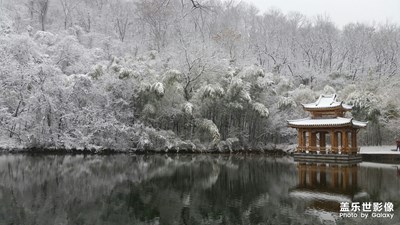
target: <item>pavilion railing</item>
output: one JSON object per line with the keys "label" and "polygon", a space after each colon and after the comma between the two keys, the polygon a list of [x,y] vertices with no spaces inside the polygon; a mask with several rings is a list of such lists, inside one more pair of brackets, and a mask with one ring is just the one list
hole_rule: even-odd
{"label": "pavilion railing", "polygon": [[299,146],[296,148],[296,152],[299,153],[321,154],[355,154],[359,153],[360,149],[359,147],[334,147],[328,146],[324,147],[314,146]]}

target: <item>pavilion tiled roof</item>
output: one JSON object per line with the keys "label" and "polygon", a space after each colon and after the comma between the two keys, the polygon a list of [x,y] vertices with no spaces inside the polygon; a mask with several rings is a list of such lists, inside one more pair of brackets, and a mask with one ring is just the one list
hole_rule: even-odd
{"label": "pavilion tiled roof", "polygon": [[339,127],[345,126],[349,126],[361,128],[368,126],[366,122],[357,121],[351,118],[335,117],[337,118],[317,118],[319,119],[306,118],[294,120],[288,120],[288,125],[292,127],[334,127],[341,126]]}
{"label": "pavilion tiled roof", "polygon": [[336,100],[337,96],[336,94],[331,94],[333,95],[320,95],[319,99],[315,102],[314,103],[302,104],[305,109],[310,109],[308,110],[317,109],[328,109],[332,108],[341,107],[346,110],[351,110],[352,108],[352,106],[342,103],[344,102],[339,102]]}

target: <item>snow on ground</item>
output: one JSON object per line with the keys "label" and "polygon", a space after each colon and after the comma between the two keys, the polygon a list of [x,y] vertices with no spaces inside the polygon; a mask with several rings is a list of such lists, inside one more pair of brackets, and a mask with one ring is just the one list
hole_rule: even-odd
{"label": "snow on ground", "polygon": [[363,167],[376,168],[393,169],[393,170],[397,168],[400,165],[398,164],[388,163],[384,163],[368,162],[364,162],[366,161],[359,163],[359,166]]}
{"label": "snow on ground", "polygon": [[396,147],[395,145],[391,145],[389,146],[364,146],[360,148],[360,154],[400,154],[400,151],[396,151]]}

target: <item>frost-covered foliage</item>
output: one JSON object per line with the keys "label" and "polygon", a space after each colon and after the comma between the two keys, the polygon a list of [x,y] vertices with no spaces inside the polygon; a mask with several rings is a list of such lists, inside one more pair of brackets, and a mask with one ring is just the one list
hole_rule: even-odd
{"label": "frost-covered foliage", "polygon": [[299,87],[290,92],[290,94],[295,102],[299,105],[302,103],[308,103],[315,102],[315,101],[318,96],[318,94],[316,93],[310,88],[306,86],[302,85],[299,86]]}
{"label": "frost-covered foliage", "polygon": [[12,33],[13,29],[13,22],[8,16],[6,12],[0,9],[0,36],[6,35]]}
{"label": "frost-covered foliage", "polygon": [[207,8],[212,8],[212,15],[204,17],[202,10],[193,9],[189,1],[170,0],[167,5],[159,1],[79,1],[79,7],[61,7],[61,1],[55,1],[39,16],[38,5],[31,6],[20,1],[3,0],[0,11],[0,135],[18,142],[23,146],[89,149],[163,149],[172,149],[176,146],[194,146],[198,149],[217,148],[231,149],[228,140],[237,140],[234,145],[250,148],[275,143],[290,142],[294,136],[293,130],[287,128],[286,120],[307,116],[300,104],[314,102],[320,94],[336,93],[345,103],[354,104],[353,116],[361,120],[369,120],[372,128],[365,133],[378,137],[392,137],[399,127],[399,79],[400,51],[399,46],[400,28],[394,24],[372,26],[361,24],[348,24],[339,31],[331,21],[324,19],[313,21],[301,16],[294,17],[273,11],[260,15],[243,3],[235,4],[235,10],[227,3],[220,0],[207,2]]}
{"label": "frost-covered foliage", "polygon": [[153,128],[145,127],[141,126],[139,133],[133,136],[134,141],[136,144],[136,149],[143,151],[160,151],[167,152],[172,150],[175,151],[192,151],[199,150],[199,146],[194,145],[190,140],[183,141],[178,138],[174,132],[170,131],[161,130],[159,131]]}
{"label": "frost-covered foliage", "polygon": [[361,92],[357,91],[352,93],[348,96],[346,100],[349,104],[353,105],[353,114],[354,114],[358,117],[364,120],[376,120],[380,114],[379,103],[381,100],[374,94],[370,92]]}
{"label": "frost-covered foliage", "polygon": [[237,77],[233,77],[230,82],[227,92],[229,96],[232,100],[236,99],[240,101],[249,102],[252,100],[249,92],[250,84],[242,80],[241,78]]}
{"label": "frost-covered foliage", "polygon": [[[85,50],[81,44],[79,43],[77,38],[73,36],[65,36],[52,46],[48,48],[48,54],[52,54],[52,59],[53,63],[57,65],[62,71],[64,73],[68,75],[72,74],[81,73],[85,73],[89,72],[90,65],[93,59],[91,54],[87,54],[91,52],[89,50]],[[42,39],[36,39],[41,43],[45,40]],[[47,36],[51,36],[48,33]]]}
{"label": "frost-covered foliage", "polygon": [[295,101],[292,97],[285,97],[283,96],[279,98],[278,104],[278,108],[282,110],[286,109],[290,109],[294,110],[292,109],[297,106],[296,102]]}
{"label": "frost-covered foliage", "polygon": [[162,83],[158,82],[154,83],[151,87],[151,91],[153,91],[158,97],[162,97],[164,94],[164,85]]}
{"label": "frost-covered foliage", "polygon": [[184,113],[190,116],[194,115],[193,114],[193,109],[194,107],[192,103],[188,102],[184,104],[183,109]]}
{"label": "frost-covered foliage", "polygon": [[179,71],[175,69],[172,69],[165,72],[164,77],[164,83],[171,85],[172,85],[177,82],[178,83],[180,83],[182,80],[182,73]]}
{"label": "frost-covered foliage", "polygon": [[252,103],[253,107],[254,110],[258,113],[261,118],[267,118],[269,116],[269,112],[268,110],[263,104],[259,103]]}
{"label": "frost-covered foliage", "polygon": [[221,86],[211,85],[206,85],[200,90],[202,99],[209,98],[213,99],[223,97],[225,91],[224,90]]}
{"label": "frost-covered foliage", "polygon": [[196,125],[202,130],[208,132],[214,143],[218,143],[220,139],[220,134],[218,128],[213,121],[206,119],[199,119],[196,121]]}
{"label": "frost-covered foliage", "polygon": [[281,95],[288,92],[289,91],[293,89],[293,85],[292,81],[285,77],[284,77],[275,78],[278,80],[276,82],[277,84],[276,90],[277,94]]}
{"label": "frost-covered foliage", "polygon": [[328,85],[326,85],[323,90],[322,93],[323,94],[335,94],[337,93],[334,88]]}
{"label": "frost-covered foliage", "polygon": [[[132,85],[127,83],[121,87],[120,79],[99,75],[95,81],[91,75],[81,74],[65,75],[62,71],[68,71],[64,65],[71,68],[86,62],[75,61],[85,59],[84,49],[71,38],[66,45],[63,39],[53,47],[43,40],[54,35],[47,33],[41,33],[33,38],[23,35],[4,38],[0,48],[6,59],[1,61],[1,76],[0,82],[3,87],[1,101],[1,120],[2,132],[8,133],[9,137],[16,139],[26,147],[39,148],[37,147],[76,149],[114,149],[125,150],[130,149],[134,146],[131,140],[135,133],[134,125],[126,122],[134,118],[130,104],[133,93]],[[112,87],[120,85],[118,90]],[[71,52],[67,49],[77,48]],[[56,47],[63,45],[63,48]],[[76,46],[66,46],[72,44]]]}
{"label": "frost-covered foliage", "polygon": [[53,34],[49,32],[41,31],[37,31],[34,36],[34,39],[37,43],[41,45],[45,45],[49,46],[55,44],[56,40],[56,36]]}

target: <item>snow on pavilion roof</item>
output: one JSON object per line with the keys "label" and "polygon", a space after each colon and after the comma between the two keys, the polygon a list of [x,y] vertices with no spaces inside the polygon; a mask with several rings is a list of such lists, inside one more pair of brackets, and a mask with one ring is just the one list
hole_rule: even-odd
{"label": "snow on pavilion roof", "polygon": [[336,101],[337,95],[335,94],[331,94],[333,95],[320,95],[320,96],[317,101],[313,103],[303,104],[302,104],[305,109],[317,109],[332,108],[341,107],[346,110],[351,110],[352,108],[352,106],[345,104],[342,103],[344,102],[340,102]]}
{"label": "snow on pavilion roof", "polygon": [[341,126],[345,126],[349,125],[353,127],[355,127],[362,128],[367,126],[366,122],[357,121],[351,118],[335,117],[337,118],[324,118],[316,119],[308,118],[293,120],[289,120],[287,121],[289,126],[294,127],[329,127],[336,126],[334,127]]}

